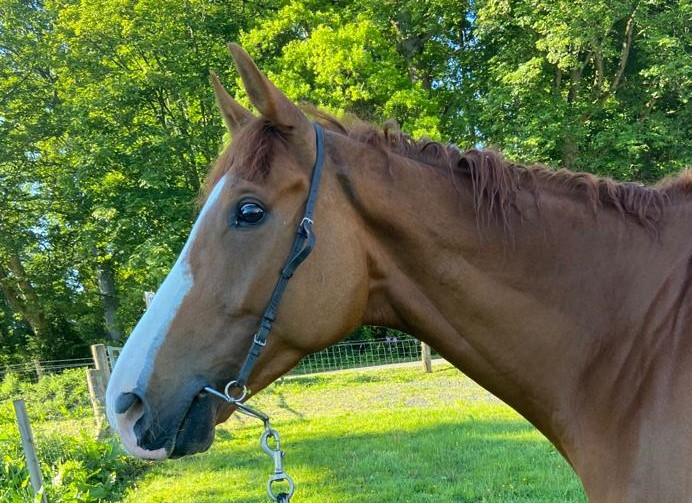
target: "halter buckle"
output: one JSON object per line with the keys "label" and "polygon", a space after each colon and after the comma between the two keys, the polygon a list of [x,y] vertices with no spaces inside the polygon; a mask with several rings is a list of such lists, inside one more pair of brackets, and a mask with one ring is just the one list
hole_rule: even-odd
{"label": "halter buckle", "polygon": [[258,345],[258,346],[262,347],[266,346],[267,342],[267,340],[266,339],[262,340],[258,339],[258,333],[255,333],[253,339],[254,344]]}

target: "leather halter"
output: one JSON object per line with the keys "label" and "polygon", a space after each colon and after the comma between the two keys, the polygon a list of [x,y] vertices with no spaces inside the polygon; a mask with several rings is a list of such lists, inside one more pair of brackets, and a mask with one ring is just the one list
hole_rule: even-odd
{"label": "leather halter", "polygon": [[[316,157],[312,172],[311,183],[306,202],[303,216],[298,226],[292,248],[281,270],[269,302],[262,316],[259,327],[253,338],[253,342],[237,377],[225,386],[224,393],[228,399],[236,403],[244,400],[250,392],[247,386],[248,380],[262,349],[266,344],[276,317],[280,302],[290,279],[298,267],[309,255],[316,243],[316,238],[312,229],[313,225],[313,214],[317,199],[324,162],[324,135],[322,127],[313,122],[316,139]],[[234,389],[241,389],[241,396],[234,397],[229,393]]]}

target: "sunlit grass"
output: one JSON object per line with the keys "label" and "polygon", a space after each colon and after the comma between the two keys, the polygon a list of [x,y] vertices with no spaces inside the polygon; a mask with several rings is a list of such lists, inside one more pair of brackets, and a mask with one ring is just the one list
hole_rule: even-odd
{"label": "sunlit grass", "polygon": [[[254,405],[270,414],[274,426],[282,436],[286,470],[296,481],[297,489],[294,501],[307,503],[330,502],[378,503],[383,502],[531,502],[582,503],[586,501],[579,482],[565,462],[550,444],[520,416],[448,365],[436,365],[433,374],[425,375],[417,368],[376,370],[327,374],[290,379],[272,386],[254,399]],[[217,438],[209,453],[153,465],[148,474],[135,485],[126,502],[209,502],[266,502],[265,485],[274,464],[259,448],[260,422],[234,416],[217,430]]]}

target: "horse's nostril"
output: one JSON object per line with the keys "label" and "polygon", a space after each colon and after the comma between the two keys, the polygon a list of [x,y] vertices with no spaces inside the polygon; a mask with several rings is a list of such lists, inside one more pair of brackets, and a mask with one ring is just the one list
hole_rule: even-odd
{"label": "horse's nostril", "polygon": [[132,406],[140,400],[138,396],[134,393],[130,392],[131,393],[123,393],[116,399],[115,404],[115,412],[118,414],[123,414],[127,412]]}

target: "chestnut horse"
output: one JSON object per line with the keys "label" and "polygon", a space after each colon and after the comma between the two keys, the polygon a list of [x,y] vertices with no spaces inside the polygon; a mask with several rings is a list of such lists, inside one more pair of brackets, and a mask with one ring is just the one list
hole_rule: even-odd
{"label": "chestnut horse", "polygon": [[[237,376],[245,359],[303,218],[314,169],[322,169],[314,211],[315,250],[295,272],[278,307],[274,327],[246,381],[247,387],[256,393],[290,370],[302,357],[336,343],[361,324],[389,326],[414,335],[527,418],[557,447],[580,477],[591,502],[692,502],[692,171],[652,188],[600,179],[589,175],[511,164],[494,152],[458,149],[428,141],[415,141],[392,127],[380,130],[363,123],[347,126],[322,116],[322,147],[312,122],[261,73],[240,46],[229,46],[258,118],[240,105],[212,78],[219,107],[234,141],[220,156],[208,179],[206,199],[183,252],[125,346],[113,372],[107,394],[107,415],[129,452],[142,458],[161,459],[207,450],[212,442],[215,425],[226,420],[235,408],[203,390],[207,387],[219,389]],[[325,159],[316,163],[319,148]]]}

